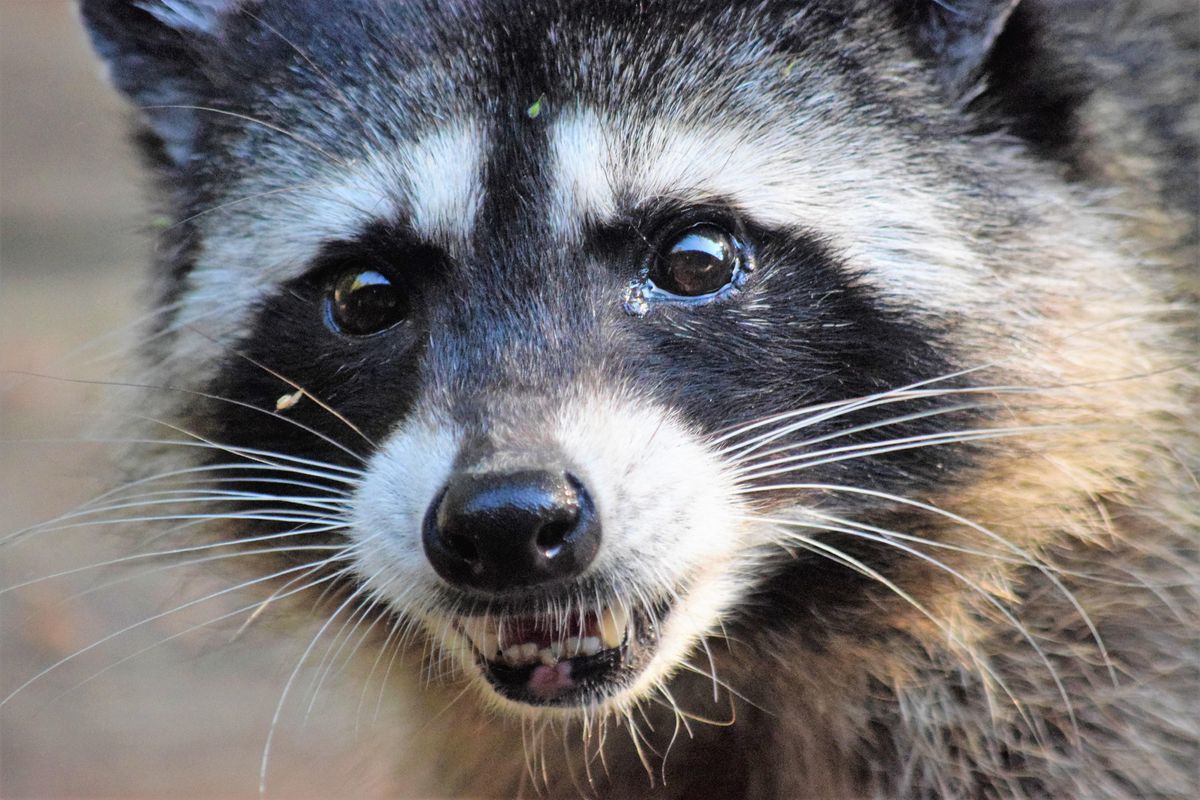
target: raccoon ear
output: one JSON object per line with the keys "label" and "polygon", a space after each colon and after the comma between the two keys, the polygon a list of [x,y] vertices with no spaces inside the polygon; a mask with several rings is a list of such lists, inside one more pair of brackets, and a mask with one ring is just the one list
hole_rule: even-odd
{"label": "raccoon ear", "polygon": [[140,107],[142,118],[170,161],[177,166],[185,162],[192,154],[197,126],[195,112],[179,106],[196,105],[212,94],[212,73],[206,64],[224,37],[224,29],[231,16],[258,0],[80,0],[81,15],[94,47],[107,64],[110,81]]}
{"label": "raccoon ear", "polygon": [[908,21],[916,24],[918,46],[934,61],[941,80],[954,95],[958,96],[965,92],[979,75],[998,38],[1020,0],[900,0],[899,8]]}

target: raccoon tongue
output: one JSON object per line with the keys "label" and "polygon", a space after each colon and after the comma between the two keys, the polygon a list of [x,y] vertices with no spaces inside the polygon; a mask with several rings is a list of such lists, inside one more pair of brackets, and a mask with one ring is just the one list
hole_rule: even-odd
{"label": "raccoon tongue", "polygon": [[528,680],[528,689],[537,696],[544,699],[551,699],[562,693],[575,687],[575,681],[571,676],[572,666],[569,660],[559,662],[553,665],[539,665],[535,667]]}

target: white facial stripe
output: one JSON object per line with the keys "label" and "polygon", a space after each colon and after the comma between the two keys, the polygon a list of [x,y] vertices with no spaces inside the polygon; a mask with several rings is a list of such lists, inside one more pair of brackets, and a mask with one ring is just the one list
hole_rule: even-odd
{"label": "white facial stripe", "polygon": [[554,225],[562,232],[574,232],[580,223],[588,219],[607,220],[614,216],[617,210],[612,181],[614,177],[613,146],[609,139],[609,134],[593,111],[585,111],[577,115],[565,117],[556,123],[550,136],[553,170],[556,180],[551,207]]}
{"label": "white facial stripe", "polygon": [[190,278],[192,285],[185,301],[185,315],[203,314],[211,318],[212,309],[225,309],[215,321],[234,331],[246,310],[278,284],[302,274],[325,243],[354,236],[374,221],[406,219],[418,235],[439,242],[463,241],[470,235],[480,202],[484,143],[480,125],[466,123],[437,132],[386,154],[373,149],[360,158],[312,178],[298,179],[294,185],[256,191],[251,185],[242,191],[246,201],[235,199],[227,206],[229,215],[252,210],[232,223],[225,213],[206,214],[197,220],[204,230],[205,247]]}
{"label": "white facial stripe", "polygon": [[473,126],[450,129],[422,140],[403,154],[404,170],[408,178],[408,192],[411,223],[419,235],[438,241],[466,239],[470,234],[482,198],[483,136],[479,128]]}
{"label": "white facial stripe", "polygon": [[687,127],[660,121],[643,130],[623,132],[586,110],[561,119],[552,131],[552,148],[557,163],[556,220],[562,233],[571,234],[584,219],[608,219],[616,212],[615,196],[629,196],[634,203],[668,196],[692,203],[720,197],[730,199],[761,224],[816,232],[827,239],[882,292],[920,298],[925,311],[937,312],[940,294],[948,305],[961,305],[966,291],[982,301],[991,295],[979,257],[964,244],[962,233],[951,226],[953,215],[936,189],[907,171],[899,147],[850,142],[785,131],[778,126],[767,131]]}

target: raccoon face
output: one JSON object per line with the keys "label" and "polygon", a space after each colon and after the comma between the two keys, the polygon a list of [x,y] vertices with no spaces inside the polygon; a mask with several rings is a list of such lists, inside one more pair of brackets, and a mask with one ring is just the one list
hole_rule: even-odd
{"label": "raccoon face", "polygon": [[[961,442],[988,437],[987,411],[971,401],[979,340],[1009,333],[991,306],[1002,293],[1013,318],[1028,318],[1044,299],[1004,288],[1037,206],[1019,190],[1029,168],[1001,147],[979,155],[952,94],[967,46],[947,47],[941,71],[916,57],[910,29],[818,4],[662,4],[465,4],[261,2],[159,0],[145,3],[84,2],[84,13],[119,85],[139,100],[180,224],[170,230],[162,281],[161,376],[199,392],[169,412],[217,450],[208,465],[232,480],[270,482],[270,509],[316,504],[321,524],[245,523],[232,536],[258,530],[336,549],[328,560],[299,563],[342,587],[345,607],[394,618],[398,637],[475,685],[484,701],[526,714],[620,709],[653,693],[722,635],[779,629],[838,642],[822,620],[879,603],[879,584],[918,600],[938,586],[895,545],[894,520],[971,480],[981,454]],[[986,52],[993,28],[952,40]]]}

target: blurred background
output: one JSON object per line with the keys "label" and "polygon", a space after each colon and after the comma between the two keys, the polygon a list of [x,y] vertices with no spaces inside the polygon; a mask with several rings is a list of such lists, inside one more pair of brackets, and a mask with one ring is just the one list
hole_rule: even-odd
{"label": "blurred background", "polygon": [[[18,691],[0,710],[0,798],[258,798],[259,762],[280,692],[308,638],[262,626],[232,645],[229,626],[210,628],[201,624],[235,607],[224,597],[148,622],[93,648],[92,643],[223,586],[216,578],[165,570],[135,579],[129,569],[98,568],[30,583],[36,579],[127,555],[130,549],[115,532],[92,527],[37,531],[0,545],[0,696],[7,696],[52,664],[79,654]],[[25,373],[82,381],[112,379],[128,347],[128,327],[139,315],[139,291],[152,243],[144,231],[149,215],[136,158],[126,139],[127,106],[106,87],[69,0],[0,0],[0,538],[66,513],[111,485],[104,447],[87,441],[104,398],[97,386]],[[358,797],[380,783],[378,760],[361,754],[377,732],[354,711],[363,685],[335,675],[304,722],[304,702],[290,702],[273,751],[267,797]],[[339,691],[354,698],[348,703],[334,700]]]}

